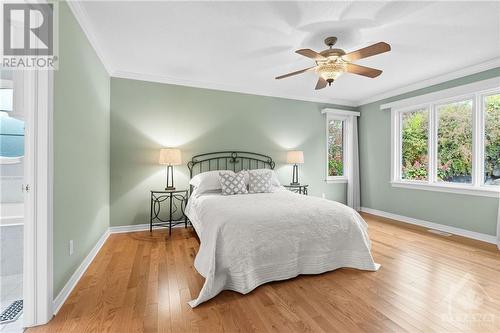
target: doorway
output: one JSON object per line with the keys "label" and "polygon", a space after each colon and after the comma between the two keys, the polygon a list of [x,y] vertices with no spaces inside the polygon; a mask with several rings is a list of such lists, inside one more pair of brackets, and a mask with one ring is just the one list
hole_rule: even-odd
{"label": "doorway", "polygon": [[14,71],[0,68],[0,153],[0,258],[0,314],[3,320],[0,324],[0,332],[22,332],[23,328],[43,324],[49,321],[52,316],[52,155],[52,114],[53,72],[34,70],[26,71]]}
{"label": "doorway", "polygon": [[25,181],[26,159],[30,157],[25,155],[25,111],[23,107],[23,91],[22,74],[9,70],[0,68],[0,326],[0,332],[14,332],[22,330],[23,296],[24,229],[25,221],[25,204],[24,187]]}

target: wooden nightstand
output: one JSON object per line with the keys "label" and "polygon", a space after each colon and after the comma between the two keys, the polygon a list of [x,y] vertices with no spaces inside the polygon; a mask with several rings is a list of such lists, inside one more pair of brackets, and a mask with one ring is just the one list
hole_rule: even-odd
{"label": "wooden nightstand", "polygon": [[308,185],[298,184],[300,185],[284,185],[284,187],[291,191],[299,194],[308,195]]}
{"label": "wooden nightstand", "polygon": [[[150,225],[150,233],[154,227],[169,227],[169,235],[171,235],[171,228],[176,225],[184,223],[186,228],[188,224],[188,219],[184,212],[188,198],[188,190],[160,190],[156,191],[151,191]],[[165,220],[159,217],[162,205],[165,205],[168,210],[168,219]]]}

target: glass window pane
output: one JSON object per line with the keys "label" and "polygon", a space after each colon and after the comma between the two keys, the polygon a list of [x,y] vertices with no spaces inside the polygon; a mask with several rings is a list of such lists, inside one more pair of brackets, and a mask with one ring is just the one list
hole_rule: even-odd
{"label": "glass window pane", "polygon": [[485,132],[484,163],[484,183],[490,185],[500,185],[500,93],[484,97],[485,115]]}
{"label": "glass window pane", "polygon": [[340,120],[329,120],[328,137],[328,176],[344,176],[343,153],[343,132],[344,122]]}
{"label": "glass window pane", "polygon": [[9,88],[1,88],[0,91],[0,111],[12,111],[13,105],[13,89]]}
{"label": "glass window pane", "polygon": [[402,113],[401,118],[401,129],[402,133],[401,150],[402,163],[401,168],[401,178],[408,180],[428,180],[428,148],[429,112],[425,109],[415,110],[415,111]]}
{"label": "glass window pane", "polygon": [[438,155],[437,166],[437,177],[438,181],[457,183],[472,183],[472,100],[465,100],[463,101],[441,105],[437,107],[438,127],[438,134],[437,151]]}

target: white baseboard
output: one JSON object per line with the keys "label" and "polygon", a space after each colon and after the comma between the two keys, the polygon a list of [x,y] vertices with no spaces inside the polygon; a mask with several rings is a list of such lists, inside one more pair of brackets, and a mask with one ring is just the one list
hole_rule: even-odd
{"label": "white baseboard", "polygon": [[150,225],[148,224],[138,224],[136,225],[129,225],[119,226],[109,227],[109,232],[110,234],[121,233],[133,232],[138,231],[142,231],[149,230]]}
{"label": "white baseboard", "polygon": [[[149,222],[148,224],[127,225],[121,226],[117,226],[109,227],[109,233],[111,234],[120,233],[124,233],[149,230],[150,226]],[[174,226],[171,228],[184,227],[184,224],[178,224]],[[174,223],[180,223],[185,221],[183,220],[179,220],[175,221],[171,221]],[[154,230],[158,230],[156,227]]]}
{"label": "white baseboard", "polygon": [[361,207],[361,211],[371,214],[407,223],[441,231],[473,239],[478,240],[489,243],[496,244],[496,237],[491,235],[476,232],[454,227],[427,221],[417,219],[387,212],[365,207]]}
{"label": "white baseboard", "polygon": [[106,241],[110,234],[109,229],[107,229],[100,238],[95,245],[82,262],[57,296],[53,301],[53,314],[56,315],[71,293],[74,288],[96,256]]}

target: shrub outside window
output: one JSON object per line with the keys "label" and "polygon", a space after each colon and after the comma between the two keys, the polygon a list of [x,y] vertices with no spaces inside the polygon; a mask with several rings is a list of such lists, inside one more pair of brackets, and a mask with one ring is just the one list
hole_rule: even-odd
{"label": "shrub outside window", "polygon": [[488,185],[500,185],[500,93],[485,96],[483,97],[485,130],[484,133],[484,183]]}
{"label": "shrub outside window", "polygon": [[407,106],[391,109],[392,139],[392,151],[391,182],[393,186],[491,196],[497,196],[500,191],[500,92],[498,88],[487,90],[477,91],[464,95],[429,102],[411,107]]}
{"label": "shrub outside window", "polygon": [[472,147],[473,143],[472,126],[472,112],[473,100],[465,100],[456,102],[448,103],[437,106],[436,111],[438,120],[437,143],[437,180],[440,182],[463,183],[472,183]]}
{"label": "shrub outside window", "polygon": [[343,176],[344,174],[344,120],[332,119],[328,121],[328,177]]}
{"label": "shrub outside window", "polygon": [[401,133],[401,151],[402,163],[401,178],[409,180],[428,180],[428,164],[429,114],[428,110],[424,108],[424,109],[401,113],[401,124],[402,128]]}

